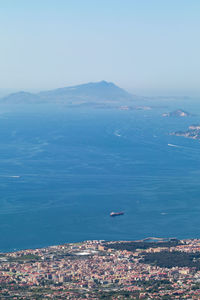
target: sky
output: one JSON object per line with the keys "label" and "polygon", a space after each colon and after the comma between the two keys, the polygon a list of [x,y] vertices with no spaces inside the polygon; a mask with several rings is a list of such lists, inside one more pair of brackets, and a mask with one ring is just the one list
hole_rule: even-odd
{"label": "sky", "polygon": [[0,89],[33,90],[41,90],[74,85],[87,82],[104,80],[113,82],[122,87],[134,93],[147,95],[160,94],[200,95],[200,37],[200,0],[192,0],[78,0],[0,0],[0,36],[1,40],[0,53]]}

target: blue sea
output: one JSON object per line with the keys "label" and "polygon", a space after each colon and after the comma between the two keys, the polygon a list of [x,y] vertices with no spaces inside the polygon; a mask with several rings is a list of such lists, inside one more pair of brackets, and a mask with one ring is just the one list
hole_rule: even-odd
{"label": "blue sea", "polygon": [[[177,103],[171,102],[156,103],[152,111],[136,110],[124,111],[115,109],[65,108],[50,106],[37,106],[14,110],[2,108],[0,115],[0,251],[11,251],[20,249],[41,247],[69,242],[74,242],[93,239],[116,240],[134,240],[152,237],[200,238],[200,141],[169,135],[172,131],[185,130],[192,124],[200,124],[200,106],[197,102],[191,103],[185,100]],[[188,118],[163,118],[161,113],[181,107],[196,115]],[[124,215],[114,218],[109,217],[111,211],[124,211]]]}

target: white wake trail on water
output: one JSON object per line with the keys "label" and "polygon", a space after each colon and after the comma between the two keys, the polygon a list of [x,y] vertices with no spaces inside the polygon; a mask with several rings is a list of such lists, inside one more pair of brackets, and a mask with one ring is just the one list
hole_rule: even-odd
{"label": "white wake trail on water", "polygon": [[168,146],[171,147],[181,148],[182,147],[174,144],[172,144],[168,143]]}

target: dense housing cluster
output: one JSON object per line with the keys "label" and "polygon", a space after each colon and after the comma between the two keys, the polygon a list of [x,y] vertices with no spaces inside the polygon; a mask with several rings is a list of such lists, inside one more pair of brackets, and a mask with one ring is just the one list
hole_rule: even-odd
{"label": "dense housing cluster", "polygon": [[16,252],[0,254],[0,293],[1,299],[43,299],[130,299],[199,299],[200,291],[200,240],[185,240],[181,241],[148,243],[134,242],[121,242],[87,241],[80,243],[59,245],[46,248],[31,250],[25,250]]}

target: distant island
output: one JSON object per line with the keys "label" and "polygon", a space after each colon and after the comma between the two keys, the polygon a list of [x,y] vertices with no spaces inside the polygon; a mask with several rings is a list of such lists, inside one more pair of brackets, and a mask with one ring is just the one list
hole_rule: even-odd
{"label": "distant island", "polygon": [[188,117],[193,115],[181,109],[179,109],[177,110],[171,112],[165,113],[162,114],[163,117]]}
{"label": "distant island", "polygon": [[192,125],[188,127],[188,130],[184,131],[178,131],[170,133],[170,135],[181,136],[188,138],[200,140],[200,125]]}
{"label": "distant island", "polygon": [[60,88],[47,91],[42,91],[38,93],[31,93],[22,91],[15,93],[10,94],[5,97],[0,98],[0,104],[24,104],[39,104],[52,103],[65,104],[69,106],[77,106],[90,105],[102,107],[102,105],[116,105],[120,106],[123,102],[125,106],[132,104],[133,100],[143,99],[135,95],[130,94],[130,93],[111,82],[103,81],[97,82],[92,82],[84,84],[73,86]]}

